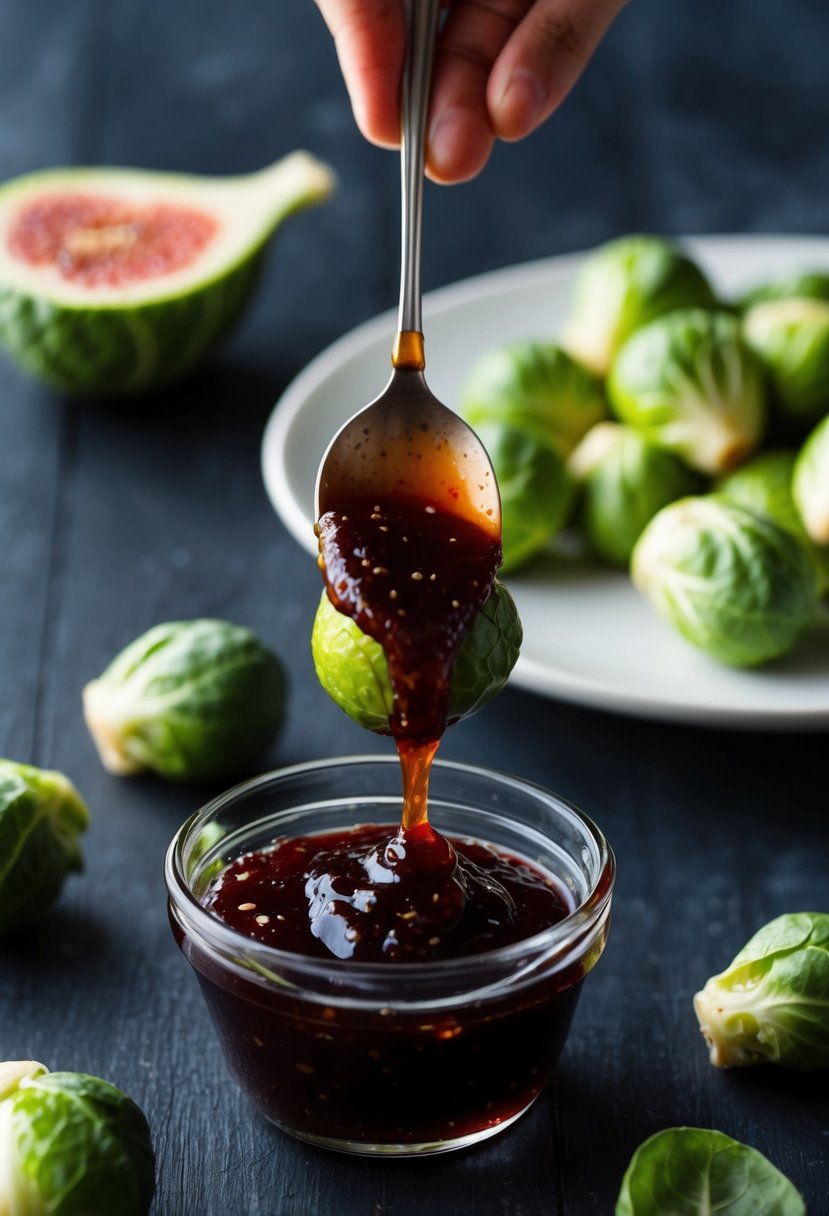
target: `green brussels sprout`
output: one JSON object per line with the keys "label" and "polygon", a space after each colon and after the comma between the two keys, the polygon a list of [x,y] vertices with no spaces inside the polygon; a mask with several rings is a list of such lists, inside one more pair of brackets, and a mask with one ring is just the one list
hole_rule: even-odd
{"label": "green brussels sprout", "polygon": [[[323,688],[340,707],[361,726],[380,733],[388,733],[393,698],[386,657],[380,644],[360,630],[352,618],[340,613],[323,591],[312,630],[312,652],[317,675]],[[518,656],[522,639],[522,628],[512,597],[503,585],[496,580],[491,594],[480,609],[462,642],[452,670],[449,693],[448,720],[454,722],[471,715],[493,698],[504,686]]]}
{"label": "green brussels sprout", "polygon": [[814,299],[829,302],[829,272],[798,272],[793,274],[788,274],[757,286],[744,293],[737,304],[743,312],[755,304],[771,301],[799,299]]}
{"label": "green brussels sprout", "polygon": [[706,474],[718,474],[736,465],[750,453],[762,436],[766,417],[766,387],[761,363],[741,339],[738,320],[729,314],[690,310],[671,314],[644,327],[628,341],[613,364],[607,386],[611,405],[619,419],[640,429],[651,441],[674,452],[694,468]]}
{"label": "green brussels sprout", "polygon": [[725,971],[710,978],[693,1000],[701,1031],[710,1047],[710,1061],[717,1067],[747,1066],[768,1061],[798,1070],[814,1070],[829,1067],[829,913],[786,913],[767,924],[754,935]]}
{"label": "green brussels sprout", "polygon": [[574,497],[575,487],[567,468],[548,435],[537,427],[514,425],[510,422],[493,422],[480,423],[477,433],[488,453],[498,481],[501,505],[503,572],[513,571],[541,551],[566,523]]}
{"label": "green brussels sprout", "polygon": [[258,759],[276,736],[284,716],[285,680],[281,663],[249,629],[220,620],[202,619],[159,624],[136,639],[113,660],[101,677],[88,683],[83,692],[84,715],[104,767],[117,775],[129,775],[149,770],[167,778],[202,781],[235,775]]}
{"label": "green brussels sprout", "polygon": [[484,422],[506,422],[517,426],[534,425],[543,428],[553,441],[560,455],[566,456],[591,426],[607,415],[607,408],[601,381],[557,345],[535,341],[514,342],[487,352],[473,366],[462,391],[461,413],[474,429]]}
{"label": "green brussels sprout", "polygon": [[[793,497],[801,519],[808,535],[816,545],[829,547],[829,415],[809,435],[795,461],[792,483]],[[829,560],[829,549],[824,550]]]}
{"label": "green brussels sprout", "polygon": [[16,1061],[0,1064],[0,1212],[15,1216],[112,1216],[148,1216],[155,1188],[154,1157],[147,1120],[135,1103],[113,1085],[97,1077],[71,1072],[50,1073],[35,1061]]}
{"label": "green brussels sprout", "polygon": [[619,238],[601,246],[586,259],[577,276],[572,307],[562,335],[562,345],[599,376],[606,375],[618,351],[633,333],[656,318],[676,310],[693,308],[712,309],[717,306],[713,291],[700,269],[673,245],[659,237],[639,235]]}
{"label": "green brussels sprout", "polygon": [[758,356],[767,370],[772,388],[772,401],[784,418],[802,425],[811,425],[829,411],[829,301],[813,299],[789,299],[759,303],[748,310],[743,319],[743,332],[746,341]]}
{"label": "green brussels sprout", "polygon": [[645,526],[660,509],[676,499],[692,494],[699,488],[699,479],[672,454],[653,444],[635,429],[613,422],[602,422],[591,430],[571,455],[568,468],[582,488],[580,513],[583,530],[592,549],[604,559],[626,567],[634,546]]}
{"label": "green brussels sprout", "polygon": [[[718,493],[729,500],[770,519],[797,537],[803,544],[814,561],[817,571],[820,591],[829,587],[829,550],[823,553],[813,544],[808,536],[793,496],[793,474],[796,458],[795,453],[788,451],[768,451],[760,454],[724,478],[718,485]],[[829,497],[827,497],[827,511],[829,514]]]}
{"label": "green brussels sprout", "polygon": [[625,1173],[615,1209],[615,1216],[710,1216],[714,1212],[726,1216],[807,1216],[804,1201],[790,1180],[758,1151],[716,1130],[686,1127],[664,1129],[644,1141],[635,1152]]}
{"label": "green brussels sprout", "polygon": [[3,759],[0,763],[0,938],[35,921],[52,905],[68,873],[83,868],[78,838],[88,826],[89,811],[72,783],[61,772],[49,771]]}
{"label": "green brussels sprout", "polygon": [[790,533],[768,519],[715,495],[682,499],[662,509],[647,526],[633,551],[631,571],[634,583],[661,616],[673,624],[687,640],[721,662],[735,666],[754,666],[786,653],[813,618],[817,602],[817,580],[814,566],[801,543]]}

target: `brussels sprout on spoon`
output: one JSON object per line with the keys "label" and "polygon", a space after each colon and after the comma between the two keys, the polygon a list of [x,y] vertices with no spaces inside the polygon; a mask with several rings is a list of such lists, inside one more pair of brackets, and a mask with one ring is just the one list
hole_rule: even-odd
{"label": "brussels sprout on spoon", "polygon": [[[362,632],[353,619],[339,612],[323,591],[312,631],[312,652],[319,681],[338,706],[363,728],[387,734],[393,703],[393,695],[386,658],[381,644]],[[522,627],[512,598],[504,585],[496,581],[491,594],[475,617],[462,642],[454,663],[450,682],[447,721],[451,723],[469,716],[481,708],[503,688],[517,659],[522,639]]]}

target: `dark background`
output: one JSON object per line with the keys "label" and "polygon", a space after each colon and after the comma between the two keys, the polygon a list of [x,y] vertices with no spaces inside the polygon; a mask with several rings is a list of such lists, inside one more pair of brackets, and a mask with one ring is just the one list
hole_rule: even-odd
{"label": "dark background", "polygon": [[[47,1066],[97,1072],[125,1088],[149,1114],[158,1158],[157,1216],[554,1216],[610,1214],[625,1165],[638,1142],[661,1127],[684,1123],[719,1128],[763,1150],[803,1190],[812,1216],[829,1212],[827,1078],[712,1070],[689,1003],[692,994],[763,922],[786,910],[829,908],[826,736],[720,733],[624,719],[509,690],[481,717],[448,734],[446,757],[488,763],[552,786],[596,817],[617,849],[619,876],[610,946],[587,988],[555,1083],[516,1128],[475,1151],[432,1161],[386,1164],[339,1158],[294,1144],[261,1121],[227,1079],[196,984],[173,945],[166,919],[161,868],[165,845],[205,792],[145,780],[119,781],[102,771],[82,723],[79,691],[129,639],[160,620],[216,614],[251,625],[282,654],[291,674],[290,713],[273,764],[387,747],[350,724],[316,685],[306,642],[319,589],[318,572],[283,529],[267,502],[257,466],[261,431],[276,398],[308,359],[352,326],[395,303],[397,283],[397,161],[357,136],[328,36],[312,0],[177,0],[32,0],[0,6],[0,178],[59,163],[111,163],[218,173],[250,170],[304,146],[336,167],[341,189],[328,206],[293,220],[276,246],[254,309],[208,368],[162,397],[106,406],[66,402],[0,364],[0,672],[0,754],[67,771],[93,809],[85,876],[72,881],[45,928],[0,952],[0,1058],[40,1058]],[[453,190],[427,189],[425,288],[502,265],[584,247],[626,230],[823,232],[829,215],[829,6],[810,0],[635,0],[610,34],[582,84],[551,124],[522,145],[499,148],[479,181]]]}

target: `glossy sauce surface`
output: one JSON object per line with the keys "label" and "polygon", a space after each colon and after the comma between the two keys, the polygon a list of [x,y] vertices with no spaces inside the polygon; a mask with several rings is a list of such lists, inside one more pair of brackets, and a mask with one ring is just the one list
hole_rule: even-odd
{"label": "glossy sauce surface", "polygon": [[567,895],[549,874],[519,858],[476,841],[442,837],[427,824],[405,834],[390,825],[365,825],[332,833],[280,839],[271,847],[244,855],[228,866],[209,888],[204,904],[229,925],[267,946],[322,958],[333,956],[361,961],[427,961],[475,954],[521,941],[559,922],[573,909]]}

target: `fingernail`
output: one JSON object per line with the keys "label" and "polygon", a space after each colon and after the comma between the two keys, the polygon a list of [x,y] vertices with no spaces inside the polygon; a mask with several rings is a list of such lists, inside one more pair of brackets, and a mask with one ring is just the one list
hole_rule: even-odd
{"label": "fingernail", "polygon": [[518,68],[513,73],[500,97],[495,104],[493,117],[499,136],[506,139],[519,139],[529,133],[542,117],[547,99],[546,87],[535,73],[525,68]]}

